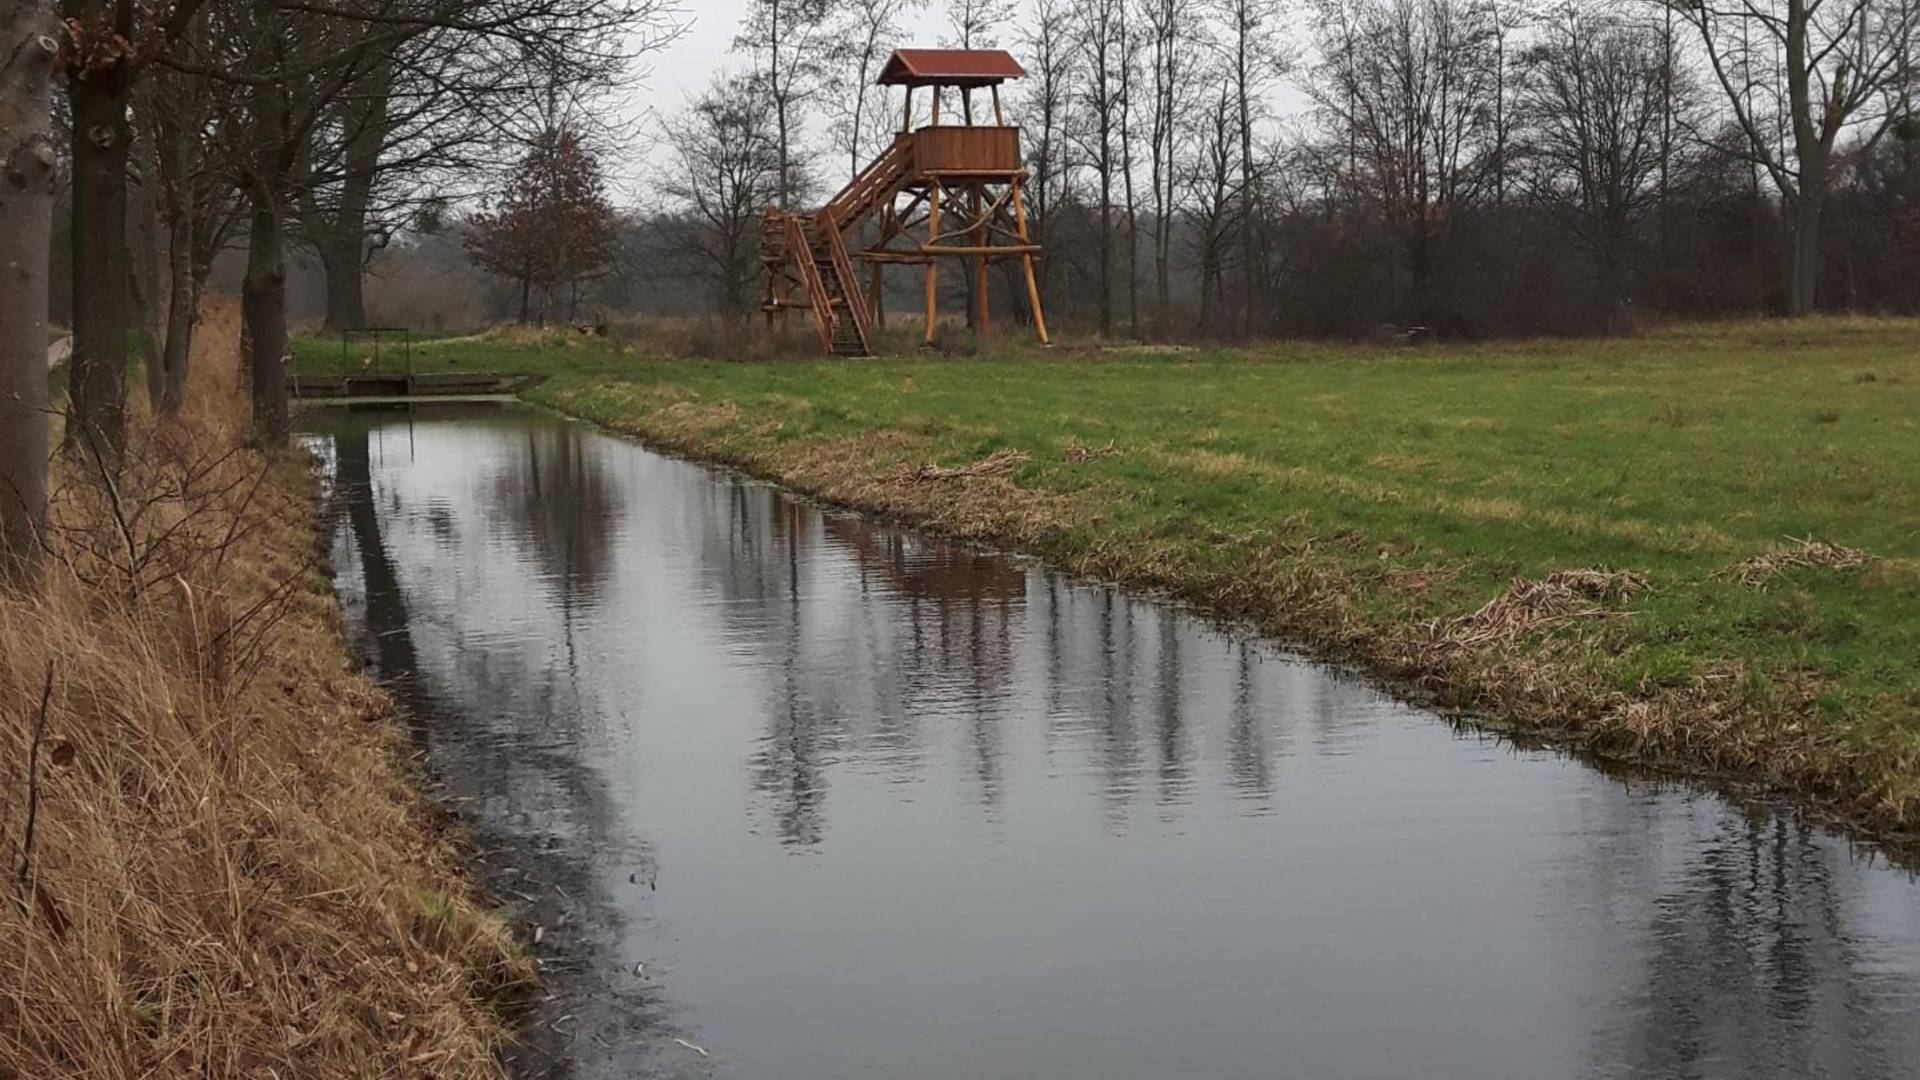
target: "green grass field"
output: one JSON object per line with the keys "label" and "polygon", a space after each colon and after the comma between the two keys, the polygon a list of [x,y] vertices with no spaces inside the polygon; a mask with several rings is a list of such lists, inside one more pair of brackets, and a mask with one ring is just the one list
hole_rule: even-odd
{"label": "green grass field", "polygon": [[[1447,701],[1528,723],[1584,728],[1587,741],[1708,768],[1758,772],[1848,804],[1855,816],[1910,826],[1920,822],[1920,322],[1836,320],[1681,328],[1634,339],[1398,349],[1285,344],[1249,350],[1158,353],[1094,350],[744,364],[648,359],[603,342],[482,340],[422,350],[453,367],[549,374],[534,400],[854,503],[907,512],[941,527],[1018,539],[1076,569],[1163,587],[1434,690]],[[1432,620],[1461,620],[1526,579],[1583,567],[1632,572],[1646,584],[1598,611],[1563,612],[1456,657],[1402,658],[1438,635]],[[989,517],[972,530],[940,507],[954,485],[878,493],[919,463],[974,463],[999,452],[1012,489],[1047,497],[1048,521],[1025,531]],[[1836,566],[1747,566],[1808,537],[1859,552]],[[1657,734],[1625,732],[1637,701],[1664,709]],[[1509,686],[1548,670],[1547,690]]]}
{"label": "green grass field", "polygon": [[[499,372],[551,374],[614,371],[628,365],[626,353],[620,345],[602,339],[513,331],[471,335],[416,334],[412,342],[412,367],[416,373]],[[394,336],[382,336],[377,362],[370,337],[350,337],[344,349],[338,334],[298,334],[291,339],[294,372],[309,375],[360,374],[378,369],[391,372],[407,369],[406,345]]]}

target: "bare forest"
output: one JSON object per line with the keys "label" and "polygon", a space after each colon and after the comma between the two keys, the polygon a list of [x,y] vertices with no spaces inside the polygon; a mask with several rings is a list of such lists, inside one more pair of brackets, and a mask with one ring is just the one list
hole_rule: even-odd
{"label": "bare forest", "polygon": [[[352,0],[323,4],[275,0],[10,0],[0,7],[0,153],[8,182],[0,186],[0,263],[13,268],[0,321],[0,500],[4,561],[16,575],[31,560],[43,529],[50,438],[109,473],[124,451],[129,407],[128,371],[143,371],[151,410],[162,417],[180,410],[200,298],[221,258],[234,263],[244,317],[242,344],[256,440],[269,448],[286,442],[290,265],[310,261],[324,279],[324,317],[330,327],[365,326],[367,266],[382,249],[433,233],[450,212],[482,221],[514,218],[512,162],[553,158],[608,130],[590,104],[625,87],[637,59],[672,40],[684,23],[667,0]],[[64,423],[50,424],[48,315],[70,328]],[[572,196],[597,194],[596,179],[547,168]],[[560,259],[577,280],[588,253],[570,252]],[[558,283],[543,265],[541,285]]]}
{"label": "bare forest", "polygon": [[[47,433],[40,375],[47,313],[72,328],[67,443],[111,458],[124,438],[130,341],[158,412],[179,408],[198,294],[219,276],[242,297],[257,437],[271,446],[287,436],[285,358],[293,326],[466,328],[490,322],[677,316],[746,329],[761,306],[759,237],[766,208],[819,206],[911,122],[873,76],[896,46],[1005,47],[1027,71],[1007,88],[1008,120],[1021,130],[1042,303],[1065,332],[1164,342],[1310,336],[1407,339],[1630,332],[1652,318],[1920,309],[1920,123],[1911,115],[1916,0],[1561,0],[971,0],[934,9],[917,0],[752,0],[712,86],[678,101],[645,99],[642,61],[700,15],[665,0],[348,0],[335,4],[198,0],[10,0],[4,7],[7,252],[26,289],[8,291],[4,360],[10,549],[32,534]],[[1026,293],[1010,263],[988,278],[995,309],[1025,318]]]}
{"label": "bare forest", "polygon": [[[1753,0],[1670,4],[1649,0],[1299,0],[1041,0],[920,8],[908,0],[757,0],[736,44],[741,68],[671,119],[650,162],[651,200],[626,223],[647,273],[606,281],[602,303],[616,309],[743,318],[755,308],[757,207],[825,202],[903,123],[897,102],[867,84],[889,49],[902,44],[1008,48],[1028,71],[1007,89],[1026,161],[1035,232],[1044,242],[1043,303],[1065,330],[1156,341],[1296,336],[1445,338],[1629,332],[1648,318],[1916,309],[1920,128],[1911,115],[1914,5],[1907,0]],[[1010,267],[993,281],[998,309],[1020,311],[1022,295]]]}

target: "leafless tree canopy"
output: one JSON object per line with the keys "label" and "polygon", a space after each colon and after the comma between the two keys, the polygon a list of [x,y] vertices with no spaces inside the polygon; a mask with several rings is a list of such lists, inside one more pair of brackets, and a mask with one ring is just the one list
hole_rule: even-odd
{"label": "leafless tree canopy", "polygon": [[[1546,5],[1489,0],[1022,0],[1008,4],[951,4],[944,44],[993,42],[1013,49],[1029,75],[1007,89],[1013,120],[1022,125],[1034,230],[1046,248],[1041,291],[1067,328],[1164,339],[1288,335],[1481,335],[1619,332],[1650,316],[1920,310],[1914,262],[1920,254],[1920,121],[1912,115],[1915,0],[1558,0]],[[769,0],[756,6],[741,35],[783,177],[816,159],[829,189],[903,121],[896,100],[867,85],[881,50],[897,41],[901,2]],[[658,212],[682,226],[700,219],[716,193],[657,184]],[[729,289],[713,288],[699,308],[732,311]],[[705,103],[694,103],[671,128],[683,136]],[[807,50],[824,26],[841,51]],[[769,202],[800,200],[790,178]]]}

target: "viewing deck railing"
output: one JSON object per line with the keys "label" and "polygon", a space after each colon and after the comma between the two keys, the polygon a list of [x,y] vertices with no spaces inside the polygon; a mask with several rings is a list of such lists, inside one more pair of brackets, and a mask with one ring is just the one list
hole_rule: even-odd
{"label": "viewing deck railing", "polygon": [[998,175],[1013,174],[1021,169],[1018,127],[960,126],[930,126],[913,132],[914,169],[917,175],[944,173]]}

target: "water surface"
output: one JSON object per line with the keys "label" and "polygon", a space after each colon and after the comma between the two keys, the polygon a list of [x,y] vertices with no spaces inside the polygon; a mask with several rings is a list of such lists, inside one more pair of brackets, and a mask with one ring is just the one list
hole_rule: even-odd
{"label": "water surface", "polygon": [[449,407],[408,413],[311,412],[306,420],[333,478],[334,567],[358,648],[416,712],[430,764],[474,828],[484,882],[540,930],[553,993],[518,1064],[524,1075],[855,1078],[1920,1077],[1920,884],[1787,815],[1686,788],[1629,785],[1569,759],[1458,731],[1363,684],[1155,602],[1067,579],[1031,561],[926,539],[524,409]]}

